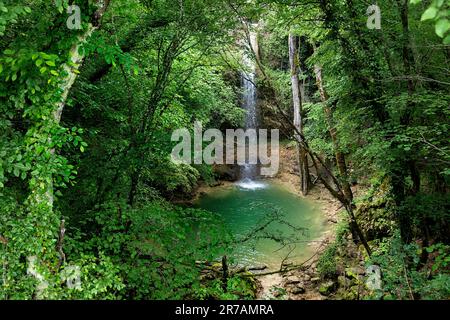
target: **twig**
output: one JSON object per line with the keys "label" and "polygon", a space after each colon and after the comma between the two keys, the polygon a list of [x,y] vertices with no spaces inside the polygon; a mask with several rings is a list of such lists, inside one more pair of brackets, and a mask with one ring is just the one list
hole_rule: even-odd
{"label": "twig", "polygon": [[242,277],[256,277],[270,275],[282,273],[287,273],[287,272],[300,269],[304,267],[306,263],[307,263],[310,261],[320,253],[323,246],[323,243],[312,256],[300,264],[299,265],[295,265],[289,268],[283,269],[285,270],[280,270],[271,272],[255,274],[245,275],[240,276]]}
{"label": "twig", "polygon": [[289,257],[291,253],[295,250],[296,247],[295,244],[283,259],[280,265],[280,271],[284,270],[283,269],[283,266],[285,266],[285,263],[286,261]]}

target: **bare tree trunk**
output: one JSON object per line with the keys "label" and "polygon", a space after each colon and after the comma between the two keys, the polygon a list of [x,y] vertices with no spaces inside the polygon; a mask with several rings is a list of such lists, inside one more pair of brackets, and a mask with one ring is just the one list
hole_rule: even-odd
{"label": "bare tree trunk", "polygon": [[[299,73],[299,68],[298,37],[297,37],[289,33],[289,53],[291,73],[291,78],[294,112],[294,125],[298,132],[303,133],[302,104],[302,92],[305,91],[300,88]],[[298,159],[301,183],[301,191],[303,195],[307,195],[310,188],[311,182],[307,154],[299,142],[297,147]],[[302,137],[295,133],[294,132],[296,141],[301,141]]]}

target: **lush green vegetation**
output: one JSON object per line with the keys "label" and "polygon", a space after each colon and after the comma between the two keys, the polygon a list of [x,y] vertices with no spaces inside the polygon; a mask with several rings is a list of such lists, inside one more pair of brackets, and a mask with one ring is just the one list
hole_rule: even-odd
{"label": "lush green vegetation", "polygon": [[[176,205],[177,200],[190,199],[200,180],[210,183],[219,178],[211,166],[177,164],[171,161],[171,133],[180,127],[192,128],[195,120],[201,120],[205,128],[238,128],[244,121],[240,104],[241,41],[245,41],[254,22],[260,46],[254,56],[258,66],[258,85],[264,124],[281,129],[287,139],[298,142],[301,168],[311,166],[311,173],[302,169],[302,192],[307,193],[314,183],[324,186],[343,205],[345,225],[318,265],[323,278],[337,277],[336,261],[346,264],[341,255],[349,237],[365,252],[367,264],[378,264],[383,271],[383,289],[366,295],[375,299],[445,299],[450,297],[449,187],[450,171],[449,121],[450,117],[450,16],[448,0],[387,0],[380,4],[382,30],[366,28],[367,2],[353,0],[312,1],[266,0],[148,0],[58,1],[0,0],[0,299],[241,299],[254,297],[255,283],[251,278],[230,277],[227,283],[202,276],[202,261],[211,261],[228,253],[234,242],[218,215]],[[293,121],[292,75],[298,76],[301,95],[299,127]],[[80,8],[81,29],[68,29],[66,8],[75,3]],[[81,272],[81,288],[65,285],[75,265]]]}

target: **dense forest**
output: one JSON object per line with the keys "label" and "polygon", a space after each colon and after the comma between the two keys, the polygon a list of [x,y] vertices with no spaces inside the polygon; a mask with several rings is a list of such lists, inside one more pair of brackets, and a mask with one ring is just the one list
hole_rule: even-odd
{"label": "dense forest", "polygon": [[[319,190],[339,208],[331,233],[333,238],[319,251],[307,290],[318,290],[322,299],[450,299],[450,135],[450,2],[446,0],[389,0],[381,1],[341,0],[0,0],[0,298],[5,300],[26,299],[256,299],[263,275],[235,267],[233,249],[242,241],[233,234],[219,214],[192,204],[200,189],[240,180],[233,165],[177,162],[172,160],[173,132],[182,127],[194,132],[194,123],[202,122],[203,130],[246,128],[246,109],[242,107],[243,81],[256,87],[260,128],[279,129],[281,150],[295,157],[291,172],[296,178],[293,187],[305,199]],[[302,265],[281,263],[279,270],[265,270],[269,273],[307,272]],[[248,238],[266,237],[285,245],[286,239],[264,232],[264,222]],[[377,270],[382,285],[376,287],[367,285],[368,269]],[[254,69],[254,79],[242,78],[249,71],[249,60]],[[287,167],[287,161],[282,155],[281,167]],[[301,238],[301,229],[294,228],[295,233]],[[271,218],[280,219],[276,209]],[[283,293],[272,298],[288,298]],[[265,180],[277,180],[276,174]]]}

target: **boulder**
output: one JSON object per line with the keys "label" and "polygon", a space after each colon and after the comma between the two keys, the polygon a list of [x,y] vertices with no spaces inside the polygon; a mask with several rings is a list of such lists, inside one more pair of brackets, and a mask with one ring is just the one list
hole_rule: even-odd
{"label": "boulder", "polygon": [[319,293],[325,296],[328,296],[334,292],[337,288],[337,284],[333,281],[329,280],[321,284],[321,285],[319,289]]}
{"label": "boulder", "polygon": [[299,285],[298,285],[292,289],[291,290],[290,292],[295,295],[306,293],[304,292],[306,291],[303,285],[301,284]]}
{"label": "boulder", "polygon": [[257,266],[252,266],[247,269],[250,271],[262,271],[267,269],[267,265],[255,265]]}
{"label": "boulder", "polygon": [[278,298],[282,296],[283,296],[283,292],[279,290],[276,290],[272,292],[272,294],[274,298]]}
{"label": "boulder", "polygon": [[347,288],[351,286],[353,282],[351,280],[344,276],[340,276],[339,275],[338,280],[339,287]]}
{"label": "boulder", "polygon": [[348,300],[357,300],[359,295],[358,294],[358,286],[354,286],[345,291],[347,292],[343,295],[343,299]]}
{"label": "boulder", "polygon": [[301,279],[299,277],[295,276],[291,276],[287,278],[286,279],[286,284],[289,285],[301,283]]}
{"label": "boulder", "polygon": [[223,183],[219,180],[217,180],[215,181],[211,183],[210,182],[210,187],[217,187],[223,185]]}
{"label": "boulder", "polygon": [[316,283],[320,281],[320,277],[313,277],[315,278],[311,278],[311,282],[314,283]]}
{"label": "boulder", "polygon": [[236,181],[238,178],[238,171],[236,167],[237,166],[228,165],[222,164],[224,165],[215,165],[214,168],[214,172],[218,178],[219,180],[232,181]]}
{"label": "boulder", "polygon": [[348,278],[353,279],[358,279],[359,277],[360,276],[365,274],[366,273],[365,269],[359,266],[358,267],[354,267],[348,268],[345,269],[345,274]]}

